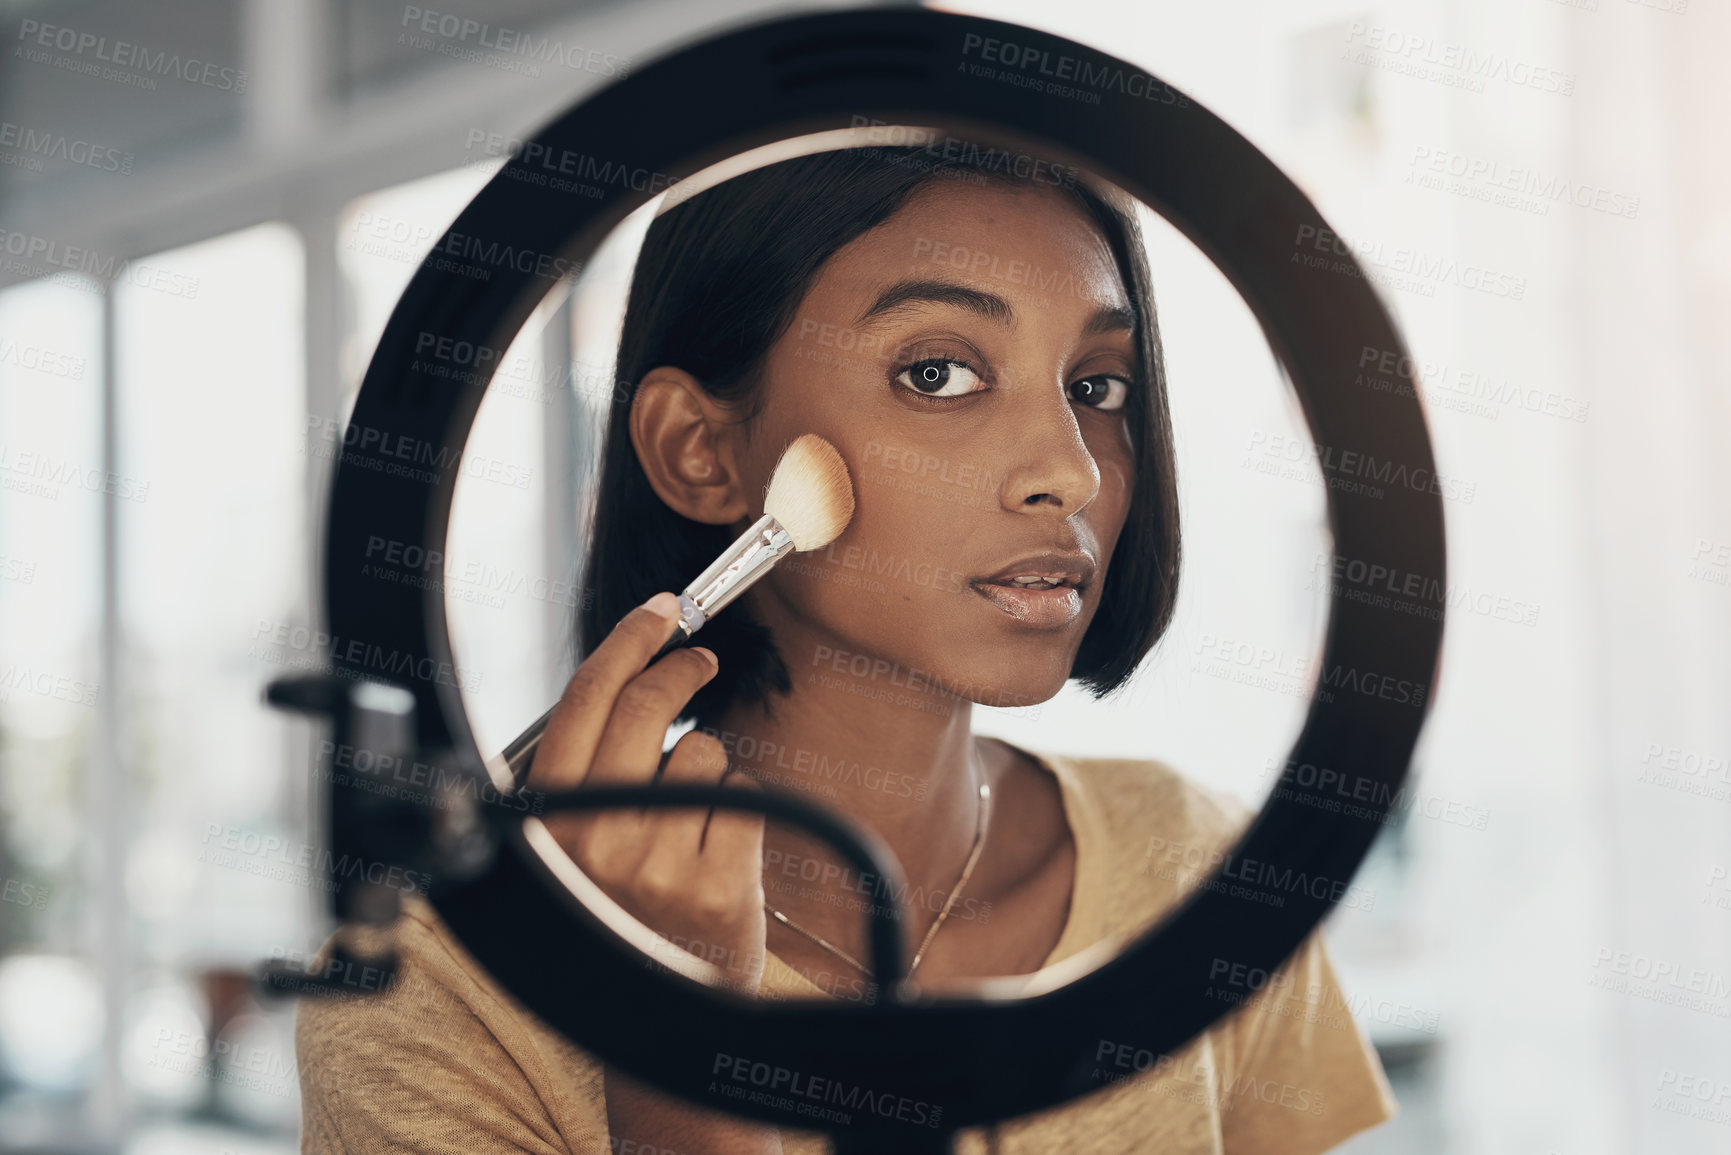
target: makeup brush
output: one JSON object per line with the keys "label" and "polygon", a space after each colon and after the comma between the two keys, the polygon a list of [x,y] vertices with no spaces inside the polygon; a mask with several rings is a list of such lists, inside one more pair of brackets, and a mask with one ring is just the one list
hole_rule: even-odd
{"label": "makeup brush", "polygon": [[[790,443],[777,462],[764,495],[764,514],[678,595],[682,615],[672,635],[649,663],[682,646],[708,621],[765,575],[787,554],[822,549],[840,535],[854,515],[854,494],[847,467],[838,451],[824,437],[808,432]],[[552,713],[551,708],[488,764],[514,781],[520,781]]]}

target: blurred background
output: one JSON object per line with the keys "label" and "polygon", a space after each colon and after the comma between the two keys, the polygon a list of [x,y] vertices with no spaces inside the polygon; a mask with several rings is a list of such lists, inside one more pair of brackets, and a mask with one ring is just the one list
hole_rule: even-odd
{"label": "blurred background", "polygon": [[[802,6],[705,0],[576,3],[551,0],[0,0],[0,1151],[254,1154],[295,1151],[298,1099],[291,1005],[257,999],[249,977],[262,958],[306,958],[328,932],[314,820],[320,734],[260,704],[269,677],[326,662],[315,582],[325,488],[353,394],[397,295],[445,227],[525,135],[584,94],[709,31]],[[1404,1113],[1342,1151],[1567,1155],[1731,1150],[1731,325],[1731,8],[1704,0],[1223,0],[1217,3],[982,0],[944,6],[1041,27],[1123,57],[1199,99],[1275,159],[1315,200],[1337,235],[1295,243],[1294,259],[1356,254],[1421,362],[1415,374],[1379,367],[1367,389],[1418,386],[1449,497],[1450,615],[1441,677],[1409,792],[1356,882],[1375,900],[1336,912],[1326,931],[1357,1021],[1381,1052]],[[1221,276],[1174,230],[1149,214],[1149,251],[1169,354],[1186,538],[1185,596],[1173,630],[1124,696],[979,713],[979,727],[1042,748],[1158,757],[1254,806],[1268,791],[1302,716],[1334,566],[1305,430],[1254,320]],[[576,278],[557,284],[506,356],[469,442],[445,557],[423,569],[444,585],[462,685],[483,747],[498,748],[545,708],[569,672],[589,456],[611,384],[611,343],[643,213]]]}

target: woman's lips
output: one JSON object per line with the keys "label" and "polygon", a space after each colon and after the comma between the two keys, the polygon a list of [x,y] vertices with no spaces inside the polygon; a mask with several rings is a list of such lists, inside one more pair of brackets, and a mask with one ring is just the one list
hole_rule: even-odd
{"label": "woman's lips", "polygon": [[1040,589],[976,580],[970,585],[974,590],[1001,610],[1024,624],[1041,629],[1059,629],[1076,619],[1082,608],[1082,600],[1078,590],[1070,586]]}

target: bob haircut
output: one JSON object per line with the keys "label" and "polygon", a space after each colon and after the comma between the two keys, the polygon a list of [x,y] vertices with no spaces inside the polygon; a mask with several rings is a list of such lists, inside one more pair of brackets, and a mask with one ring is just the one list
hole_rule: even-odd
{"label": "bob haircut", "polygon": [[[975,161],[931,160],[927,149],[912,147],[830,151],[766,165],[696,194],[653,220],[637,260],[625,312],[597,486],[595,514],[583,579],[590,592],[577,616],[578,653],[591,653],[624,615],[657,592],[682,589],[734,540],[734,529],[690,520],[668,508],[651,486],[631,443],[628,422],[638,383],[649,370],[665,364],[688,371],[712,396],[745,414],[747,439],[762,403],[761,372],[769,351],[788,328],[825,261],[846,244],[890,218],[916,191],[945,179],[1044,188],[1065,194],[1104,235],[1137,319],[1138,377],[1125,403],[1138,466],[1124,526],[1109,565],[1098,608],[1069,673],[1100,698],[1122,686],[1166,630],[1176,606],[1180,553],[1176,479],[1164,366],[1149,275],[1134,215],[1079,179],[1036,183]],[[703,627],[701,642],[717,654],[723,674],[696,692],[679,719],[710,717],[739,697],[773,713],[772,693],[791,693],[791,676],[766,627],[751,618],[743,598]],[[1078,175],[1072,167],[1044,169]]]}

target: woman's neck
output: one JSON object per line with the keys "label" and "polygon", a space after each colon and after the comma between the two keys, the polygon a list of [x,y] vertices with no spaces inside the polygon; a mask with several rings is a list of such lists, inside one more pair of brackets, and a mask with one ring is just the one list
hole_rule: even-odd
{"label": "woman's neck", "polygon": [[[897,856],[906,884],[926,897],[940,891],[936,901],[910,903],[909,940],[917,943],[959,875],[972,847],[980,814],[979,776],[988,773],[986,760],[976,755],[971,728],[971,702],[902,676],[860,677],[823,666],[795,673],[793,693],[775,698],[772,713],[754,705],[734,704],[698,725],[722,740],[731,766],[767,786],[795,791],[821,805],[842,812],[872,829]],[[863,906],[892,900],[874,880],[861,878],[825,844],[784,823],[765,829],[766,901],[802,926],[840,945],[863,942]]]}

